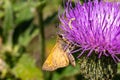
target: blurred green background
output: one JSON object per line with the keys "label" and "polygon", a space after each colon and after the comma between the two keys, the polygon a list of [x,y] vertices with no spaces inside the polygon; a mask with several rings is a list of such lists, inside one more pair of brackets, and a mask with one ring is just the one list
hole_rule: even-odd
{"label": "blurred green background", "polygon": [[[82,77],[79,72],[79,65],[75,66],[77,67],[72,67],[71,65],[65,68],[59,69],[53,72],[42,71],[41,67],[44,61],[48,55],[53,46],[54,46],[56,39],[57,28],[59,23],[58,16],[58,10],[60,6],[63,6],[63,4],[62,0],[0,0],[0,80],[81,80],[81,76]],[[119,74],[119,69],[118,72]]]}

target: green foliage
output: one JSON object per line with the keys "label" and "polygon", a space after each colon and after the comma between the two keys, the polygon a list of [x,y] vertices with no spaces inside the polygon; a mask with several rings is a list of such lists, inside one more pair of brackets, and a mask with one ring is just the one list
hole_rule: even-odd
{"label": "green foliage", "polygon": [[[21,1],[18,2],[13,4],[13,9],[16,13],[16,23],[18,23],[18,24],[23,21],[26,20],[28,20],[34,17],[34,13],[35,9],[36,8],[42,4],[44,2],[35,1],[37,2],[30,0],[32,1],[25,1],[21,2],[23,1],[19,2]],[[21,7],[21,5],[22,5],[22,6]]]}
{"label": "green foliage", "polygon": [[58,72],[54,72],[54,74],[52,78],[52,80],[66,80],[63,78],[73,76],[79,74],[79,65],[75,66],[77,67],[69,66],[63,69],[64,70],[60,73]]}
{"label": "green foliage", "polygon": [[[35,59],[28,55],[32,53],[27,53],[27,47],[34,38],[35,37],[38,35],[39,35],[39,31],[37,27],[38,25],[34,22],[34,18],[36,21],[35,12],[37,7],[43,4],[45,4],[45,1],[39,2],[41,1],[27,0],[0,0],[0,60],[1,60],[0,64],[6,64],[1,66],[5,68],[4,69],[0,69],[1,76],[0,74],[0,80],[36,80],[43,80],[43,74],[41,70],[37,67],[35,63]],[[22,73],[19,72],[23,71],[22,72]]]}
{"label": "green foliage", "polygon": [[5,15],[3,27],[5,31],[6,32],[4,33],[9,32],[9,29],[10,31],[13,27],[14,20],[13,19],[13,10],[11,2],[9,0],[5,0],[4,9],[5,7],[5,13],[4,17]]}
{"label": "green foliage", "polygon": [[39,67],[38,69],[35,65],[35,60],[32,59],[29,55],[25,54],[24,54],[20,59],[14,68],[12,69],[13,73],[14,74],[18,77],[19,77],[23,80],[43,80],[43,75],[41,71],[40,72]]}

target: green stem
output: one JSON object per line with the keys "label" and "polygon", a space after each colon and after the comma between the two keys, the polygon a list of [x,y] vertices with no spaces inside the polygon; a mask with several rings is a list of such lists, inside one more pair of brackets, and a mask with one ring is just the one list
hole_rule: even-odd
{"label": "green stem", "polygon": [[[41,55],[41,63],[42,65],[45,58],[45,37],[44,30],[43,17],[43,8],[45,8],[41,5],[40,5],[37,10],[38,14],[39,21],[39,25],[40,39],[40,45],[41,51],[40,49],[41,53],[40,51]],[[39,1],[41,2],[42,0]]]}
{"label": "green stem", "polygon": [[[40,59],[41,57],[40,65],[43,65],[43,63],[45,59],[45,37],[44,30],[44,26],[43,22],[44,24],[43,17],[43,9],[45,4],[41,5],[37,8],[38,19],[39,21],[39,25],[40,39],[40,52],[41,50],[40,54],[41,52]],[[43,72],[44,80],[48,80],[50,76],[49,77],[50,74],[44,71]],[[41,3],[43,0],[40,0]]]}

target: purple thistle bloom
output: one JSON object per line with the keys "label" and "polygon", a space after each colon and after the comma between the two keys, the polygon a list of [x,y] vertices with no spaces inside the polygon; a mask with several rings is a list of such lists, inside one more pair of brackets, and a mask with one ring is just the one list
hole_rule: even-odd
{"label": "purple thistle bloom", "polygon": [[59,16],[59,17],[61,24],[59,25],[60,29],[62,29],[63,32],[60,34],[64,35],[62,36],[71,42],[75,44],[80,47],[80,51],[81,49],[82,51],[78,57],[80,57],[85,51],[89,51],[90,52],[86,55],[89,57],[92,53],[93,51],[98,54],[98,56],[99,58],[104,55],[105,56],[111,56],[114,60],[116,62],[120,62],[120,60],[118,56],[120,53],[120,2],[107,2],[101,1],[99,2],[96,0],[92,2],[89,1],[88,3],[80,4],[80,2],[79,1],[75,3],[75,7],[72,7],[72,5],[71,1],[66,3],[67,5],[67,7],[65,7],[65,10],[62,15]]}

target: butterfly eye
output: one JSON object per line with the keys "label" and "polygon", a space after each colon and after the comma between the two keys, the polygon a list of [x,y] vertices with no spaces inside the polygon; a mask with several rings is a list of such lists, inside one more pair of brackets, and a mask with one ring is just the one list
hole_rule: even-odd
{"label": "butterfly eye", "polygon": [[62,34],[58,34],[58,36],[59,38],[63,38]]}

